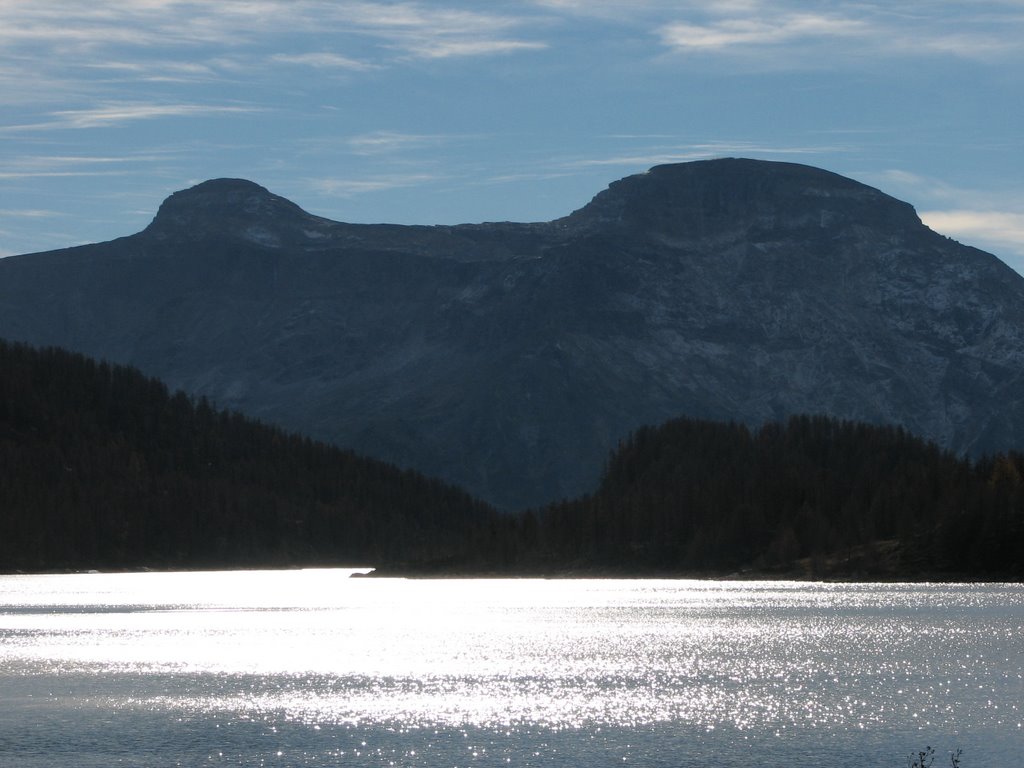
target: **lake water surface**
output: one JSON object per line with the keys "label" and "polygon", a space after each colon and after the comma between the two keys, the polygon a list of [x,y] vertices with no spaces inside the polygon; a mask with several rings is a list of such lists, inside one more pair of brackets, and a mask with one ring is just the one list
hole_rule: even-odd
{"label": "lake water surface", "polygon": [[949,765],[946,751],[964,748],[963,768],[1024,766],[1024,590],[1018,585],[891,585],[659,580],[442,580],[350,579],[348,570],[100,574],[0,577],[0,767],[9,768],[86,768],[116,766],[742,766],[905,766],[908,753],[932,744],[937,752],[936,768]]}

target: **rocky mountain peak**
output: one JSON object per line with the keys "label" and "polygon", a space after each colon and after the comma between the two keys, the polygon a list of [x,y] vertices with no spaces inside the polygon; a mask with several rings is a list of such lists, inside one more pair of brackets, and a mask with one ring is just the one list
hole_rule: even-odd
{"label": "rocky mountain peak", "polygon": [[889,228],[921,225],[912,206],[856,181],[818,168],[798,164],[746,159],[728,158],[657,166],[646,172],[619,179],[564,221],[584,227],[621,227],[667,235],[706,236],[727,230],[758,228],[829,227],[851,223]]}
{"label": "rocky mountain peak", "polygon": [[683,416],[756,424],[801,412],[903,426],[952,450],[980,454],[1020,447],[1024,438],[1024,279],[994,257],[940,236],[921,224],[912,207],[861,183],[800,164],[731,159],[661,166],[614,183],[578,212],[552,223],[440,227],[345,224],[318,218],[251,182],[221,178],[172,195],[145,233],[94,246],[0,259],[0,336],[41,346],[61,346],[140,369],[225,407],[460,484],[499,506],[515,508],[578,495],[594,488],[609,450],[633,429]]}
{"label": "rocky mountain peak", "polygon": [[146,233],[162,239],[180,239],[197,240],[212,236],[220,237],[233,236],[271,247],[279,246],[284,241],[293,241],[296,235],[319,229],[324,221],[309,214],[292,202],[251,181],[241,179],[221,178],[207,181],[173,194],[163,202]]}

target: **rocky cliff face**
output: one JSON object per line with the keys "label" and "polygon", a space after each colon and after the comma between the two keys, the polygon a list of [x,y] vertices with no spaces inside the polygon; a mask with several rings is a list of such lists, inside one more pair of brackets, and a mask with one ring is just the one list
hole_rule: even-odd
{"label": "rocky cliff face", "polygon": [[639,425],[685,415],[758,422],[800,411],[899,424],[955,450],[975,453],[1024,445],[1024,280],[989,254],[954,243],[923,226],[910,206],[851,180],[807,166],[746,160],[720,160],[659,167],[614,183],[584,208],[552,223],[418,227],[343,224],[315,217],[252,182],[215,180],[170,196],[145,232],[109,243],[0,260],[0,337],[63,346],[138,367],[175,385],[266,420],[445,478],[512,509],[590,490],[614,442]]}

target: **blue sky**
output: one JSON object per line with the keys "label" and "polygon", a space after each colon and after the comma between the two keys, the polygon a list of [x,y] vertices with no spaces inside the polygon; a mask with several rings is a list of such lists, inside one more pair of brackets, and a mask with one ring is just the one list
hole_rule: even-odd
{"label": "blue sky", "polygon": [[617,178],[663,163],[723,156],[740,156],[803,162],[848,175],[910,202],[933,229],[991,251],[1024,272],[1024,0],[860,2],[768,0],[540,0],[517,2],[394,2],[302,0],[0,0],[0,256],[104,240],[143,229],[167,194],[212,177],[249,177],[319,215],[350,222],[443,223],[547,220],[569,213]]}

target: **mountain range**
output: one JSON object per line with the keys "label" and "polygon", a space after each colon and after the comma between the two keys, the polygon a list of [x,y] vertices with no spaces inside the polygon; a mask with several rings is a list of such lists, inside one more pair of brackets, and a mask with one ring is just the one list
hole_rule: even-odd
{"label": "mountain range", "polygon": [[635,428],[681,416],[759,424],[797,412],[902,426],[953,451],[976,456],[1024,444],[1024,279],[992,255],[928,230],[910,205],[848,178],[804,165],[737,159],[664,165],[613,183],[580,210],[550,222],[417,226],[348,224],[317,217],[248,180],[218,179],[172,194],[146,230],[111,242],[0,259],[0,337],[42,346],[54,345],[141,369],[169,384],[270,423],[445,479],[498,506],[515,509],[578,495],[594,487],[610,451]]}

